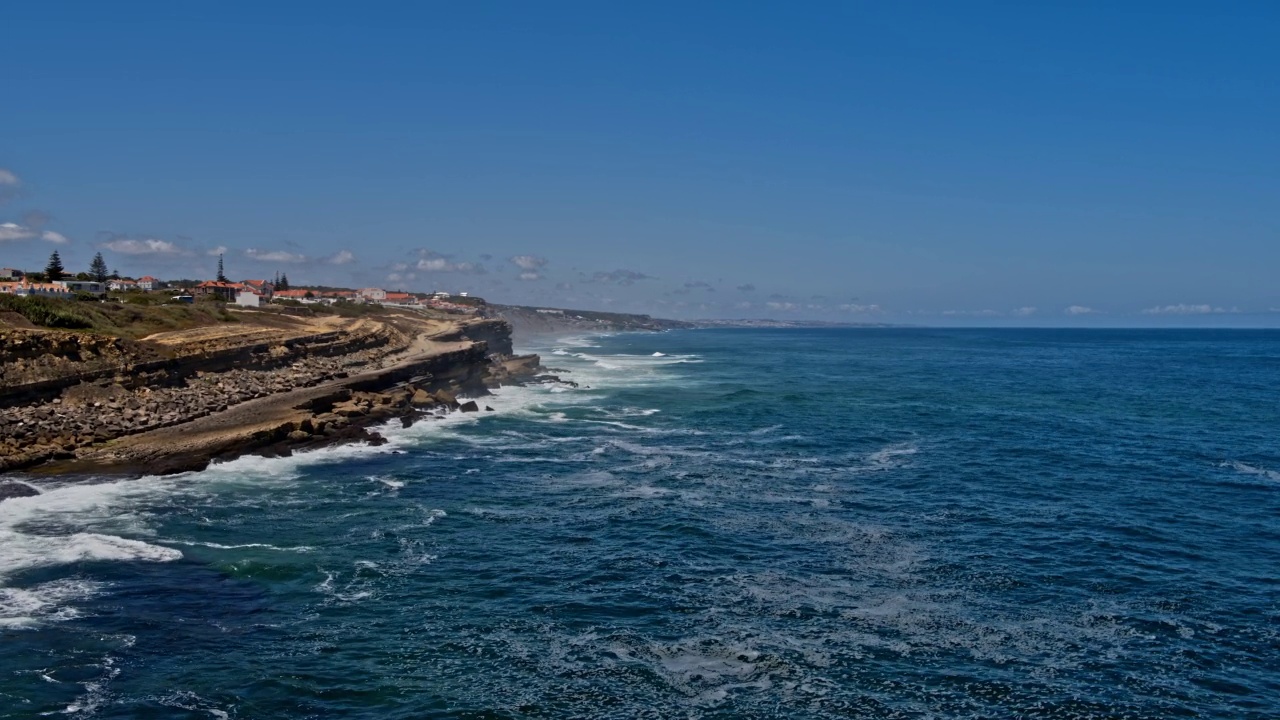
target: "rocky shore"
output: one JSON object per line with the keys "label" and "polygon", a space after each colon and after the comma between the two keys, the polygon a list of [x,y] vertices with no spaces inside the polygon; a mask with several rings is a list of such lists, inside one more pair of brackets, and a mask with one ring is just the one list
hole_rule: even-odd
{"label": "rocky shore", "polygon": [[[497,385],[553,378],[542,376],[537,356],[511,356],[510,324],[497,320],[421,323],[408,316],[373,327],[365,321],[345,330],[263,341],[260,334],[252,334],[252,343],[239,345],[219,336],[216,351],[201,353],[181,342],[182,351],[156,360],[157,341],[133,364],[119,357],[107,372],[100,362],[81,363],[79,376],[73,360],[87,354],[64,337],[29,337],[26,348],[57,342],[61,356],[39,358],[39,364],[62,369],[50,377],[24,378],[24,384],[6,389],[9,407],[0,407],[0,471],[23,469],[40,474],[89,473],[135,474],[168,473],[200,469],[210,462],[251,453],[279,454],[341,442],[381,442],[371,427],[396,419],[407,424],[453,412],[484,411],[479,402],[459,402],[458,395],[480,397]],[[0,495],[21,493],[27,485],[7,483]],[[104,344],[87,336],[86,347]]]}

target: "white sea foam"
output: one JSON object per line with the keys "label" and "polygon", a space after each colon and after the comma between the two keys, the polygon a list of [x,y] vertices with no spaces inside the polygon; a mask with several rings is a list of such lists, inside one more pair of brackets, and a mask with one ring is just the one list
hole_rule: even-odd
{"label": "white sea foam", "polygon": [[249,543],[230,545],[212,542],[179,540],[166,540],[165,543],[189,546],[204,547],[223,550],[256,549],[264,549],[283,552],[308,553],[316,549],[312,546],[302,546],[282,547],[264,543]]}
{"label": "white sea foam", "polygon": [[1238,461],[1229,461],[1220,464],[1220,467],[1228,467],[1242,474],[1261,477],[1271,481],[1280,482],[1280,472]]}
{"label": "white sea foam", "polygon": [[38,584],[27,588],[0,587],[0,629],[18,629],[34,627],[46,622],[64,621],[79,616],[78,611],[68,605],[96,595],[103,584],[77,578],[68,578]]}
{"label": "white sea foam", "polygon": [[373,475],[366,479],[372,482],[376,482],[382,485],[391,491],[401,490],[405,485],[404,481],[397,480],[381,475]]}

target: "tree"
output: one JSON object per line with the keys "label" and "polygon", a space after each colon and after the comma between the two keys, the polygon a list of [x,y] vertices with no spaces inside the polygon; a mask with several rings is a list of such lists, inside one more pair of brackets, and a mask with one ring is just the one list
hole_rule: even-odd
{"label": "tree", "polygon": [[65,272],[59,253],[55,250],[51,255],[44,271],[44,274],[48,282],[55,282],[63,279]]}
{"label": "tree", "polygon": [[223,259],[223,255],[219,253],[216,280],[218,282],[228,282],[227,278],[224,273]]}
{"label": "tree", "polygon": [[91,263],[90,270],[90,274],[93,280],[99,283],[105,283],[109,276],[107,265],[100,251],[94,257]]}
{"label": "tree", "polygon": [[281,274],[279,280],[278,289],[283,290],[289,290],[289,282],[286,274]]}
{"label": "tree", "polygon": [[113,269],[109,279],[114,280],[118,280],[122,277],[117,269]]}

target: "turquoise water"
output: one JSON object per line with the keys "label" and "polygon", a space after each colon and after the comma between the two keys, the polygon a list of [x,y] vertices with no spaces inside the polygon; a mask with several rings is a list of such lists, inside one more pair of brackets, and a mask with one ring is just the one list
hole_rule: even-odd
{"label": "turquoise water", "polygon": [[1271,718],[1280,712],[1280,332],[878,330],[692,331],[548,341],[543,359],[582,387],[511,388],[485,401],[498,411],[388,430],[388,446],[332,449],[290,459],[245,459],[184,476],[63,486],[39,479],[44,496],[0,502],[0,717],[188,718],[815,717]]}

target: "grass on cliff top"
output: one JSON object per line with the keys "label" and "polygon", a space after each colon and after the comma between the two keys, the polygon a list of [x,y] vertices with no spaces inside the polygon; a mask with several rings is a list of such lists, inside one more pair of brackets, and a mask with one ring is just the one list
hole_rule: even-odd
{"label": "grass on cliff top", "polygon": [[238,321],[220,302],[206,302],[183,304],[107,303],[39,297],[22,297],[0,294],[0,311],[17,313],[37,327],[71,330],[86,330],[108,335],[135,339],[159,332],[180,330]]}

